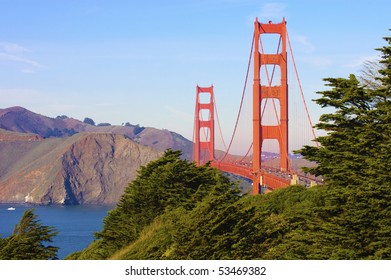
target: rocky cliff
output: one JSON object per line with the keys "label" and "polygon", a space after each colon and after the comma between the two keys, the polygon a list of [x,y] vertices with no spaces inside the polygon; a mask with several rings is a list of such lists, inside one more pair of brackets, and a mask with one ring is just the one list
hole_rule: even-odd
{"label": "rocky cliff", "polygon": [[192,143],[180,135],[171,131],[129,124],[118,126],[108,125],[96,126],[65,116],[60,116],[52,118],[35,113],[17,106],[0,110],[0,202],[23,202],[45,204],[108,204],[117,202],[128,183],[134,178],[139,167],[158,157],[165,150],[169,148],[182,151],[184,158],[191,159]]}
{"label": "rocky cliff", "polygon": [[43,139],[38,137],[35,141],[20,139],[16,141],[0,141],[0,151],[2,164],[0,164],[0,202],[23,202],[45,204],[110,204],[118,201],[128,183],[135,178],[139,167],[158,157],[160,152],[139,144],[123,135],[108,133],[79,133],[70,137]]}

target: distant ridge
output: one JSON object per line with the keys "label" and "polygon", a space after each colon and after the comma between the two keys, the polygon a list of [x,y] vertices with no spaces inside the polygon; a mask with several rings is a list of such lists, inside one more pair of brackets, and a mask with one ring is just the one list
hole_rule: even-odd
{"label": "distant ridge", "polygon": [[63,116],[63,117],[52,118],[32,112],[22,107],[17,106],[4,109],[0,109],[0,128],[11,131],[18,132],[39,134],[42,138],[71,136],[76,133],[83,132],[107,132],[121,134],[131,137],[135,137],[135,130],[136,126],[128,125],[130,126],[96,126],[88,124],[76,119]]}
{"label": "distant ridge", "polygon": [[183,158],[191,158],[192,142],[174,132],[154,128],[135,126],[128,123],[124,126],[96,126],[71,118],[63,116],[55,118],[47,117],[30,111],[21,107],[12,107],[5,109],[0,109],[0,203],[7,202],[46,204],[111,204],[117,202],[128,183],[135,178],[139,165],[144,165],[160,156],[161,152],[169,148],[183,151]]}
{"label": "distant ridge", "polygon": [[155,128],[129,124],[122,126],[111,125],[103,126],[95,126],[70,117],[60,116],[56,118],[52,118],[32,112],[22,107],[16,106],[4,109],[0,109],[0,128],[9,131],[32,134],[36,134],[43,138],[62,137],[72,136],[77,133],[84,132],[94,132],[120,134],[130,138],[143,145],[151,147],[159,151],[163,151],[169,148],[183,151],[183,158],[191,159],[192,147],[192,142],[177,133],[166,130],[157,129]]}

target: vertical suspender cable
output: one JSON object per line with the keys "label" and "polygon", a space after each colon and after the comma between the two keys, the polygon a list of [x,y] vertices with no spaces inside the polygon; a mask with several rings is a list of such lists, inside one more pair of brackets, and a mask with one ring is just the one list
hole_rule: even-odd
{"label": "vertical suspender cable", "polygon": [[289,36],[288,31],[287,32],[287,37],[290,51],[293,64],[300,90],[302,99],[304,104],[305,109],[312,131],[313,136],[317,147],[319,147],[319,143],[316,139],[316,136],[314,128],[310,117],[307,105],[305,100],[303,91],[299,77],[296,65],[293,54]]}
{"label": "vertical suspender cable", "polygon": [[[272,74],[270,78],[269,73],[266,63],[265,66],[266,76],[268,83],[268,87],[271,88],[272,86],[272,82],[274,77],[275,67],[276,69],[276,64],[274,64]],[[278,123],[278,130],[280,137],[281,140],[282,138],[282,134],[280,126],[280,122],[281,123],[279,119],[277,110],[276,105],[274,99],[272,99],[273,106],[276,119]],[[276,53],[278,55],[281,44],[282,39],[280,36],[280,38],[277,49]],[[291,171],[292,168],[290,160],[288,155],[288,169]],[[266,102],[265,102],[262,114],[262,118],[266,108],[266,104],[268,99],[266,99]],[[262,54],[264,55],[264,51],[263,47],[262,40],[260,40]],[[280,157],[282,152],[280,149]]]}
{"label": "vertical suspender cable", "polygon": [[[217,121],[220,134],[220,136],[222,140],[225,150],[226,153],[228,149],[224,140],[224,137],[223,136],[221,127],[218,115],[216,102],[215,99],[214,100],[214,105],[216,116]],[[214,96],[212,97],[214,98]]]}

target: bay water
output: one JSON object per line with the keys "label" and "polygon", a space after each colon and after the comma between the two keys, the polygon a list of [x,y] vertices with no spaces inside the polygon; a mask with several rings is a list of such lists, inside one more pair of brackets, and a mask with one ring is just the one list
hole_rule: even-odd
{"label": "bay water", "polygon": [[57,255],[59,259],[64,259],[67,255],[85,248],[94,240],[94,233],[101,230],[103,226],[103,220],[109,210],[113,209],[115,205],[106,206],[90,205],[64,206],[43,206],[20,204],[0,204],[0,237],[3,238],[10,236],[12,233],[16,224],[18,224],[25,210],[33,208],[35,209],[34,213],[38,216],[38,219],[42,225],[51,226],[55,227],[59,234],[53,238],[52,246],[60,247]]}

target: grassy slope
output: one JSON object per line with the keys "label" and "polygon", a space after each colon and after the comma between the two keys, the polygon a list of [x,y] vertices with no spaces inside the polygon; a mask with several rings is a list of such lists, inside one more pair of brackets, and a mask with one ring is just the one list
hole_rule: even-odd
{"label": "grassy slope", "polygon": [[[386,201],[391,193],[387,191],[384,198],[378,198],[377,194],[372,197],[370,193],[364,195],[346,190],[331,189],[321,186],[308,189],[298,186],[294,186],[261,196],[247,196],[231,205],[226,205],[217,211],[213,211],[213,199],[206,203],[202,202],[195,210],[182,214],[173,212],[164,214],[156,219],[144,229],[137,240],[114,253],[110,259],[114,260],[135,259],[204,259],[330,259],[391,259],[390,238],[388,234],[391,230],[389,226],[390,217],[388,209],[379,206],[380,201]],[[358,199],[363,200],[363,204],[355,202]],[[366,240],[362,237],[371,236]]]}

